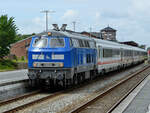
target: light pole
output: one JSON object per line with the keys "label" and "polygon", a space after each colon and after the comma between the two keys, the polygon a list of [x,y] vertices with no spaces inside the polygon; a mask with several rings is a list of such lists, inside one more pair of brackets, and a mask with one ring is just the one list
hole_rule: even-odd
{"label": "light pole", "polygon": [[46,33],[48,30],[48,13],[54,13],[56,11],[43,10],[45,11],[41,11],[41,13],[45,13],[46,15]]}
{"label": "light pole", "polygon": [[73,23],[74,33],[75,31],[75,27],[76,21],[71,22]]}
{"label": "light pole", "polygon": [[92,27],[90,25],[90,39],[91,37]]}

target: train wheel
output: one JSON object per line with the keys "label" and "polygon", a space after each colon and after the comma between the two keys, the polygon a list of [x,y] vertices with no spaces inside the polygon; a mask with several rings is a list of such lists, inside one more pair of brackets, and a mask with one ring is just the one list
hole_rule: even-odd
{"label": "train wheel", "polygon": [[63,88],[66,88],[66,80],[64,78],[63,82],[63,86],[62,84]]}
{"label": "train wheel", "polygon": [[73,85],[77,85],[78,83],[77,75],[74,75],[73,80]]}
{"label": "train wheel", "polygon": [[29,82],[29,84],[32,88],[37,87],[36,82],[36,80],[34,80],[30,79]]}
{"label": "train wheel", "polygon": [[82,83],[83,81],[83,77],[81,73],[79,76],[79,83]]}
{"label": "train wheel", "polygon": [[82,73],[81,73],[77,75],[78,84],[81,84],[83,80],[83,78]]}
{"label": "train wheel", "polygon": [[104,75],[105,74],[105,70],[103,69],[101,73],[101,75]]}
{"label": "train wheel", "polygon": [[69,79],[69,86],[70,88],[73,84],[73,79]]}
{"label": "train wheel", "polygon": [[85,82],[85,73],[86,72],[82,73],[82,79],[83,77],[82,82]]}

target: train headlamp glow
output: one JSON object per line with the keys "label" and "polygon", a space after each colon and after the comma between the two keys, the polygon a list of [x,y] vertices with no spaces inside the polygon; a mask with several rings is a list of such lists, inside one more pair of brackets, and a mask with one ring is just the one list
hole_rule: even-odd
{"label": "train headlamp glow", "polygon": [[37,67],[37,63],[33,63],[33,67]]}
{"label": "train headlamp glow", "polygon": [[63,63],[59,63],[59,66],[62,67],[65,65]]}
{"label": "train headlamp glow", "polygon": [[53,34],[50,32],[48,32],[48,36],[51,36]]}

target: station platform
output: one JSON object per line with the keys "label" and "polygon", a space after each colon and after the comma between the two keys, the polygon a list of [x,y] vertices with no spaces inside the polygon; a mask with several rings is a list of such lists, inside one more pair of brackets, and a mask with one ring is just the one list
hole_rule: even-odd
{"label": "station platform", "polygon": [[122,101],[124,102],[121,102],[118,106],[112,113],[150,113],[150,74],[140,85],[129,94],[127,98]]}
{"label": "station platform", "polygon": [[17,81],[21,80],[25,80],[28,79],[27,73],[27,69],[24,69],[20,70],[12,71],[4,72],[0,72],[0,85],[4,83]]}

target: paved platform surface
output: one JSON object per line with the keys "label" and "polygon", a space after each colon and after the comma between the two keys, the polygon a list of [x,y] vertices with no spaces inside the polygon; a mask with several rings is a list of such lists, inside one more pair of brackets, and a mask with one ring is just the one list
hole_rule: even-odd
{"label": "paved platform surface", "polygon": [[0,72],[0,84],[6,82],[14,81],[28,79],[27,73],[27,69],[25,69],[21,70],[12,71],[4,72]]}
{"label": "paved platform surface", "polygon": [[117,108],[111,113],[150,113],[150,75],[134,90]]}

